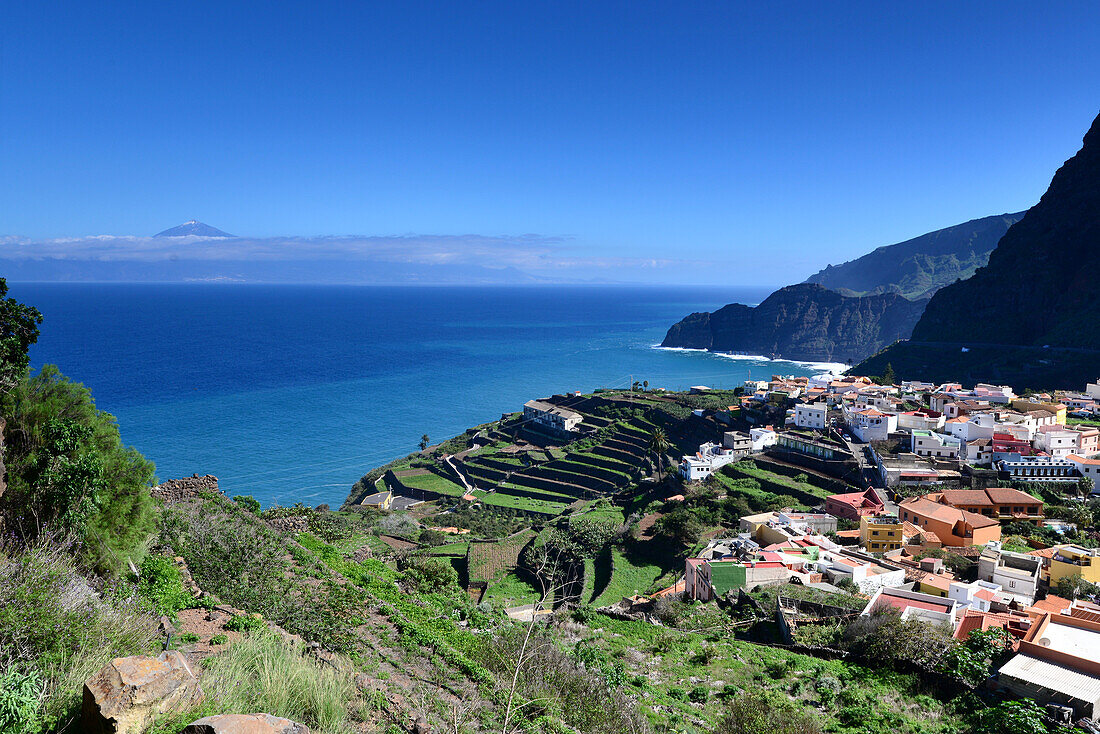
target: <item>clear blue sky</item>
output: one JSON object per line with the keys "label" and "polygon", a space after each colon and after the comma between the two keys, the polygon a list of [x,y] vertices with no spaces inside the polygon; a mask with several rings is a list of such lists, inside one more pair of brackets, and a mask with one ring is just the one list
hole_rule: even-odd
{"label": "clear blue sky", "polygon": [[1027,208],[1041,196],[1058,164],[1074,153],[1100,105],[1100,3],[1032,3],[637,3],[334,3],[114,2],[8,3],[0,27],[0,234],[45,238],[105,234],[150,234],[191,218],[246,236],[450,234],[565,236],[569,252],[600,256],[769,261],[780,284],[886,244],[975,217]]}

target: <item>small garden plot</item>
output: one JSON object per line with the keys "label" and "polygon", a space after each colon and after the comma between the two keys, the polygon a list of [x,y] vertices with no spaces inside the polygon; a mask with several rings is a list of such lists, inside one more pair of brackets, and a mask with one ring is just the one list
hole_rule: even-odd
{"label": "small garden plot", "polygon": [[399,481],[407,487],[434,492],[447,496],[460,497],[466,493],[465,488],[458,484],[434,472],[429,473],[400,477]]}
{"label": "small garden plot", "polygon": [[515,568],[522,550],[537,534],[531,530],[525,530],[496,542],[474,542],[469,544],[467,560],[468,575],[471,583],[492,582]]}

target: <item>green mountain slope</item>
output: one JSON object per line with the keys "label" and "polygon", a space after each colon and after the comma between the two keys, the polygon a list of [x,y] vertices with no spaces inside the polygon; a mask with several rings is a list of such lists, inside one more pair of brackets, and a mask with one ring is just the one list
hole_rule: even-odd
{"label": "green mountain slope", "polygon": [[806,283],[815,283],[831,289],[858,295],[886,292],[896,292],[913,300],[929,297],[937,290],[958,280],[968,278],[988,261],[990,253],[1008,229],[1023,217],[1023,212],[985,217],[932,232],[897,244],[880,247],[868,254],[840,265],[830,265],[807,279]]}

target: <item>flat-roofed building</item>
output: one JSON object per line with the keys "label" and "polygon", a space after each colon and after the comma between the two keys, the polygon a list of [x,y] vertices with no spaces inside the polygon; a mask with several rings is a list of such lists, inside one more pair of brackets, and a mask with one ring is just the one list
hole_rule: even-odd
{"label": "flat-roofed building", "polygon": [[1019,644],[1018,653],[1000,668],[997,678],[998,685],[1019,696],[1034,698],[1043,704],[1052,703],[1071,707],[1077,717],[1093,717],[1100,713],[1100,660],[1097,655],[1100,645],[1100,622],[1089,619],[1086,615],[1074,616],[1072,608],[1069,614],[1045,614],[1034,623]]}
{"label": "flat-roofed building", "polygon": [[903,524],[896,515],[865,515],[860,518],[860,545],[866,550],[873,553],[882,553],[901,548],[904,543],[903,530]]}
{"label": "flat-roofed building", "polygon": [[982,552],[978,560],[978,579],[1001,585],[1002,593],[1024,606],[1029,606],[1034,602],[1042,576],[1043,563],[1042,558],[1024,553],[1005,551],[999,543],[991,543]]}

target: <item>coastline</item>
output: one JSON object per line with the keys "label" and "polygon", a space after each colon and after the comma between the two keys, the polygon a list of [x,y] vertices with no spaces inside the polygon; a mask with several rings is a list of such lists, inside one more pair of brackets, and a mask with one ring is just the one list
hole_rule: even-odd
{"label": "coastline", "polygon": [[740,361],[745,361],[761,363],[783,363],[792,364],[807,369],[814,369],[833,374],[841,374],[851,367],[845,363],[833,362],[824,362],[790,359],[775,359],[762,355],[753,355],[714,351],[707,349],[698,348],[666,347],[655,343],[651,348],[664,351],[689,353],[694,352],[708,354],[725,359]]}

